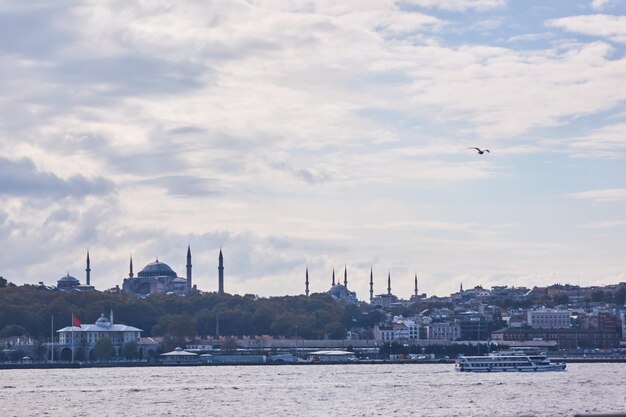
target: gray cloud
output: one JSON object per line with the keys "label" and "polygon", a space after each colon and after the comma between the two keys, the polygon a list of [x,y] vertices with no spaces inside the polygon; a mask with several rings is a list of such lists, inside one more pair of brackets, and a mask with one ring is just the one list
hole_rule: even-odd
{"label": "gray cloud", "polygon": [[177,135],[191,134],[198,133],[202,133],[206,131],[205,129],[200,127],[194,126],[179,126],[181,127],[174,128],[167,131],[167,133]]}
{"label": "gray cloud", "polygon": [[14,161],[0,157],[0,194],[19,196],[63,198],[68,197],[84,197],[88,195],[100,195],[112,193],[114,187],[111,182],[101,177],[90,179],[80,175],[73,175],[67,179],[63,179],[53,173],[38,171],[31,159],[24,158]]}
{"label": "gray cloud", "polygon": [[48,76],[65,85],[83,84],[89,87],[96,85],[102,86],[97,91],[98,97],[107,96],[122,96],[168,94],[183,92],[195,89],[203,85],[199,78],[208,79],[213,70],[190,62],[173,62],[154,57],[128,56],[121,57],[93,58],[81,58],[63,61],[52,71],[48,71]]}
{"label": "gray cloud", "polygon": [[295,168],[288,164],[284,162],[280,162],[271,165],[273,168],[290,174],[294,177],[309,184],[323,183],[330,180],[329,176],[325,173],[319,173],[312,170]]}
{"label": "gray cloud", "polygon": [[49,215],[46,220],[46,223],[51,223],[66,222],[75,221],[79,219],[79,214],[77,211],[68,209],[68,208],[63,207],[56,210]]}
{"label": "gray cloud", "polygon": [[18,0],[0,3],[0,51],[13,54],[44,57],[51,54],[58,49],[59,45],[68,41],[74,36],[68,32],[62,31],[55,27],[55,21],[67,20],[67,6],[73,2],[62,0],[52,2],[34,1],[24,2]]}
{"label": "gray cloud", "polygon": [[176,196],[206,196],[219,194],[217,187],[217,180],[184,175],[178,176],[163,176],[141,181],[142,184],[153,185],[163,188],[171,195]]}

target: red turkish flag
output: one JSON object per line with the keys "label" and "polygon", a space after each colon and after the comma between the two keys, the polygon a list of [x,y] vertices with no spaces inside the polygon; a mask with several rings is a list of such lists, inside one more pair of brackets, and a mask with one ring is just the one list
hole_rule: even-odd
{"label": "red turkish flag", "polygon": [[81,322],[80,319],[76,316],[72,315],[72,326],[76,327],[80,327],[81,326]]}

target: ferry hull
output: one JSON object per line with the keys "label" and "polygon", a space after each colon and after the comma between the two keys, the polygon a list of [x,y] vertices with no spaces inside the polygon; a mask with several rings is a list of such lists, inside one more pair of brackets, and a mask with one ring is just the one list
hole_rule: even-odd
{"label": "ferry hull", "polygon": [[499,368],[495,367],[487,368],[469,368],[457,367],[456,370],[462,372],[540,372],[557,371],[561,371],[565,370],[566,366],[565,364],[555,364],[550,366],[526,367],[505,367]]}

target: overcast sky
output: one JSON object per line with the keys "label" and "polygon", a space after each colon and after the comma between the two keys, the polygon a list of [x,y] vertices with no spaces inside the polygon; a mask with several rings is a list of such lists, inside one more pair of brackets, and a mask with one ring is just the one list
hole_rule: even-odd
{"label": "overcast sky", "polygon": [[[626,8],[625,0],[252,0],[178,1],[132,0],[0,0],[0,275],[17,284],[43,282],[51,286],[67,272],[84,282],[85,255],[91,251],[92,283],[101,291],[121,284],[132,253],[136,272],[157,257],[184,277],[187,244],[192,245],[194,281],[202,291],[216,291],[218,248],[224,249],[226,292],[266,296],[303,293],[305,267],[309,267],[312,292],[329,289],[333,266],[340,273],[347,264],[349,284],[361,300],[368,297],[369,269],[373,267],[376,293],[386,292],[386,273],[391,272],[393,293],[403,298],[412,295],[414,273],[418,273],[420,292],[441,295],[477,285],[608,284],[626,280]],[[472,146],[491,149],[491,154],[477,155]]]}

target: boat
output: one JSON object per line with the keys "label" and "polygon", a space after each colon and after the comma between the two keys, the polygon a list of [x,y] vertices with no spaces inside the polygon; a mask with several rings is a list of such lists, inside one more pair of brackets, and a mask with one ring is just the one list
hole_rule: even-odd
{"label": "boat", "polygon": [[507,351],[490,354],[485,356],[468,356],[460,355],[457,359],[455,365],[455,370],[463,372],[531,372],[554,371],[561,371],[566,369],[566,363],[552,363],[546,355],[542,353],[514,352]]}

